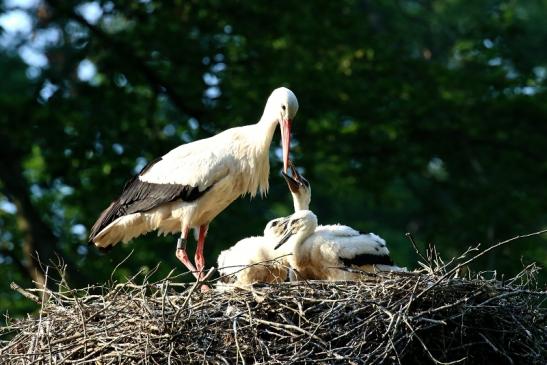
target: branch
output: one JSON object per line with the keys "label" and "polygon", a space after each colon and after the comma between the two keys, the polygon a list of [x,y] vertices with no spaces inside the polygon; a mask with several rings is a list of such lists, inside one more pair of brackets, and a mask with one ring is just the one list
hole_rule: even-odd
{"label": "branch", "polygon": [[459,264],[455,267],[442,276],[432,285],[417,295],[415,299],[417,299],[424,295],[427,292],[458,270],[463,267],[496,248],[513,241],[524,238],[541,235],[542,234],[547,233],[547,229],[546,229],[532,233],[521,235],[516,236],[512,238],[497,243],[480,252],[474,256],[467,260]]}
{"label": "branch", "polygon": [[13,281],[10,285],[10,288],[18,292],[25,297],[38,304],[40,304],[42,303],[39,297],[22,288],[17,284],[14,282]]}
{"label": "branch", "polygon": [[418,255],[426,264],[428,261],[419,250],[414,239],[413,235],[409,232],[408,231],[405,235],[410,241],[415,251]]}
{"label": "branch", "polygon": [[131,63],[136,69],[140,70],[149,83],[157,90],[164,91],[171,101],[182,113],[199,120],[204,113],[204,111],[187,104],[174,88],[141,58],[137,54],[137,52],[125,43],[117,40],[104,31],[99,27],[89,22],[81,15],[75,12],[72,7],[66,8],[60,1],[54,0],[48,0],[47,3],[53,8],[79,23],[90,30],[96,37],[118,54],[123,57],[125,63]]}

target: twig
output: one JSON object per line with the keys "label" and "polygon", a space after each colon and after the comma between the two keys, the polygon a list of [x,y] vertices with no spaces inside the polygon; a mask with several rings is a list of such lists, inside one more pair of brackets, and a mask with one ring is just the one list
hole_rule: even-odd
{"label": "twig", "polygon": [[236,365],[238,364],[238,359],[240,358],[242,362],[243,365],[245,365],[245,360],[240,350],[238,338],[237,327],[237,315],[233,320],[233,328],[234,338],[236,346],[236,352],[238,356],[236,358]]}
{"label": "twig", "polygon": [[439,278],[435,283],[418,294],[417,299],[418,299],[452,274],[464,266],[465,266],[482,256],[496,248],[508,243],[519,239],[526,238],[539,235],[545,233],[547,233],[547,229],[528,234],[520,235],[514,237],[497,243],[489,247],[467,260],[459,264],[455,267]]}
{"label": "twig", "polygon": [[10,285],[10,288],[18,292],[26,298],[38,304],[41,304],[41,301],[39,297],[22,288],[17,284],[13,281]]}
{"label": "twig", "polygon": [[428,263],[428,261],[426,257],[420,252],[417,246],[413,236],[410,232],[407,232],[405,235],[410,241],[415,251],[421,259],[422,259],[424,263]]}

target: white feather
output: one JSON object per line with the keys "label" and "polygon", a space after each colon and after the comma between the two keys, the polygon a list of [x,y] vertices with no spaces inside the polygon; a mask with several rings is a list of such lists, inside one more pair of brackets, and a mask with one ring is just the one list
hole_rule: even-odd
{"label": "white feather", "polygon": [[[163,184],[177,184],[198,187],[201,192],[232,172],[248,172],[250,163],[241,159],[241,154],[253,149],[254,125],[242,127],[233,128],[211,137],[180,146],[165,154],[160,161],[155,164],[140,177],[140,181]],[[247,191],[254,194],[254,191]]]}
{"label": "white feather", "polygon": [[235,285],[247,285],[259,282],[276,283],[286,281],[288,270],[286,258],[282,257],[280,253],[273,250],[275,243],[271,239],[261,236],[256,236],[243,239],[238,242],[227,250],[222,251],[217,260],[219,273],[221,276],[232,275],[232,280]]}
{"label": "white feather", "polygon": [[385,241],[374,234],[360,234],[348,236],[342,236],[338,234],[333,234],[332,230],[316,230],[317,236],[317,242],[325,242],[325,247],[329,247],[339,258],[352,259],[359,255],[365,254],[378,255],[384,256],[389,254]]}

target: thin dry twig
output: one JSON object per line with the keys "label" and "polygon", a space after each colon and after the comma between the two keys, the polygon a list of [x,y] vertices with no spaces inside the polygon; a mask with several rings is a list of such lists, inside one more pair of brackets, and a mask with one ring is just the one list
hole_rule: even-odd
{"label": "thin dry twig", "polygon": [[428,261],[426,257],[422,254],[418,248],[413,236],[410,232],[407,232],[405,235],[409,240],[410,241],[413,248],[418,256],[422,259],[424,263],[427,263]]}

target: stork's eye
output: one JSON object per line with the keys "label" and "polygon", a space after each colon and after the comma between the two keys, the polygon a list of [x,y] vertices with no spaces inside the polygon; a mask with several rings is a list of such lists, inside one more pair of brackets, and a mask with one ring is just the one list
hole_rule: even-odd
{"label": "stork's eye", "polygon": [[278,222],[279,221],[275,221],[273,222],[272,222],[271,226],[273,227],[277,226]]}
{"label": "stork's eye", "polygon": [[282,105],[282,110],[285,111],[286,110],[286,106],[284,105]]}

